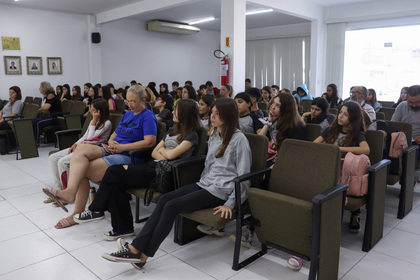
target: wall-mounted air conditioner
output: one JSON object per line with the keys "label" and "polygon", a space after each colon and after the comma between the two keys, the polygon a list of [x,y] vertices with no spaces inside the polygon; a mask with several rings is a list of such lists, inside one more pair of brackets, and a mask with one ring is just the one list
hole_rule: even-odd
{"label": "wall-mounted air conditioner", "polygon": [[196,33],[200,31],[200,28],[193,26],[192,26],[185,24],[173,23],[161,21],[155,20],[157,21],[152,21],[148,23],[147,24],[147,30],[149,31],[158,32],[171,33],[183,35],[188,35]]}

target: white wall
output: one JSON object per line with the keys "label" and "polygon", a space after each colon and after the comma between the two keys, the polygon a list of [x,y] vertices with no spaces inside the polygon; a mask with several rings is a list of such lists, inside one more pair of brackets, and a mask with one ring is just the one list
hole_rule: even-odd
{"label": "white wall", "polygon": [[[87,16],[72,14],[68,14],[29,9],[19,8],[9,5],[4,5],[0,4],[0,36],[13,37],[20,37],[21,50],[0,50],[0,98],[4,99],[8,97],[8,89],[15,84],[21,88],[23,96],[40,96],[38,88],[41,81],[49,81],[54,86],[58,84],[68,83],[71,86],[78,84],[82,84],[87,81],[88,73],[87,61],[89,56],[87,46],[88,35],[86,31]],[[20,56],[22,64],[22,75],[5,75],[4,63],[3,56]],[[26,64],[26,56],[38,56],[42,57],[43,69],[43,75],[27,75]],[[62,57],[63,71],[63,75],[48,75],[46,65],[46,57]]]}
{"label": "white wall", "polygon": [[146,31],[146,23],[132,20],[119,20],[101,25],[102,47],[102,70],[104,82],[112,81],[116,87],[124,85],[133,79],[145,85],[152,80],[157,84],[166,83],[170,86],[176,79],[182,86],[186,80],[191,80],[195,88],[209,80],[216,86],[220,87],[219,60],[213,56],[213,51],[220,48],[220,37],[219,32],[202,30],[194,35],[180,35]]}

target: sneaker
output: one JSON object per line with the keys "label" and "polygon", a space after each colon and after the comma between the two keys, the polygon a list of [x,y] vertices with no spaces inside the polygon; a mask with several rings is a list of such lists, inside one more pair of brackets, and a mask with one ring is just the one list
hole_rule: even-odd
{"label": "sneaker", "polygon": [[201,232],[206,234],[211,235],[213,234],[218,236],[221,237],[225,236],[225,228],[223,227],[217,228],[201,224],[197,226],[197,229]]}
{"label": "sneaker", "polygon": [[132,236],[134,235],[134,231],[126,233],[122,233],[114,232],[113,230],[103,234],[103,239],[109,241],[114,241],[118,239],[119,238]]}
{"label": "sneaker", "polygon": [[74,215],[73,220],[78,224],[90,222],[92,221],[104,219],[105,215],[104,216],[104,212],[100,211],[94,211],[86,210],[78,214]]}
{"label": "sneaker", "polygon": [[[242,228],[241,245],[242,246],[249,249],[251,246],[253,234],[246,225],[245,227]],[[231,241],[236,242],[236,234],[231,234],[229,238],[230,238]]]}
{"label": "sneaker", "polygon": [[360,219],[359,215],[353,214],[352,213],[350,220],[349,227],[349,231],[353,233],[355,233],[359,232],[360,228]]}
{"label": "sneaker", "polygon": [[291,256],[287,262],[287,267],[288,267],[293,270],[297,270],[296,271],[300,270],[303,264],[303,259],[293,256],[292,257]]}
{"label": "sneaker", "polygon": [[[118,250],[123,250],[124,248],[128,248],[129,244],[129,243],[124,240],[125,239],[120,238],[117,240],[117,244]],[[137,263],[131,263],[133,267],[139,270],[141,270],[145,264],[146,263],[139,262]]]}
{"label": "sneaker", "polygon": [[136,253],[136,254],[131,252],[129,248],[127,242],[127,246],[125,243],[122,248],[116,252],[110,253],[103,253],[102,256],[104,258],[111,261],[117,262],[138,263],[139,263],[141,252]]}

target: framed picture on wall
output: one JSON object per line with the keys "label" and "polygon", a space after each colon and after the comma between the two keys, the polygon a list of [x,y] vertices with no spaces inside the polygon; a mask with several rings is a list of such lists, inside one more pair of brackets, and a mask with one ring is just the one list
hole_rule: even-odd
{"label": "framed picture on wall", "polygon": [[49,75],[58,74],[62,74],[62,61],[61,57],[47,57],[47,61],[48,73]]}
{"label": "framed picture on wall", "polygon": [[22,74],[21,63],[21,57],[19,56],[4,56],[4,60],[5,72],[6,75],[20,75]]}
{"label": "framed picture on wall", "polygon": [[40,57],[26,57],[27,70],[27,74],[30,75],[42,75],[42,58]]}

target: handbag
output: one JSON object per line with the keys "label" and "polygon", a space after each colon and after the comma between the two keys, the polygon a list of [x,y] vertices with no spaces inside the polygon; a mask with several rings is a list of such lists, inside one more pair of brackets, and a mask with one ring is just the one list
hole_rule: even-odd
{"label": "handbag", "polygon": [[144,199],[144,205],[148,206],[152,200],[154,192],[165,193],[169,192],[174,190],[174,184],[172,167],[171,163],[167,160],[161,160],[157,162],[156,161],[156,165],[155,169],[156,175],[149,185],[146,191]]}
{"label": "handbag", "polygon": [[273,159],[277,156],[277,150],[275,148],[276,145],[273,140],[270,140],[268,144],[268,147],[267,160],[266,160],[267,162]]}

